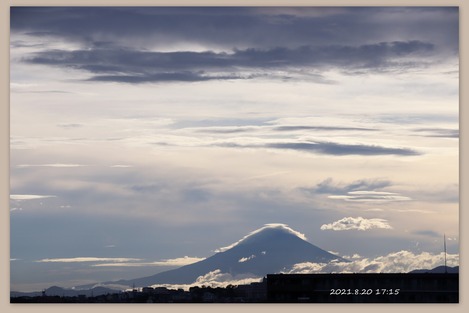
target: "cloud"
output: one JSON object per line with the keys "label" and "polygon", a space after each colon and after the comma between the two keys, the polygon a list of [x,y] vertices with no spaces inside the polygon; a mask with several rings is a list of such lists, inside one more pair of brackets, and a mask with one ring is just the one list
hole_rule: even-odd
{"label": "cloud", "polygon": [[459,129],[455,129],[435,128],[421,128],[413,130],[416,132],[421,136],[428,137],[432,137],[451,138],[459,138]]}
{"label": "cloud", "polygon": [[[165,259],[161,261],[149,262],[141,262],[109,263],[96,264],[92,267],[132,267],[155,266],[161,266],[174,267],[178,267],[198,262],[204,260],[205,258],[192,257],[184,256],[184,257],[172,259]],[[134,259],[138,261],[140,259]]]}
{"label": "cloud", "polygon": [[32,200],[48,198],[54,198],[57,196],[53,195],[39,195],[21,194],[14,194],[10,195],[10,197],[11,200],[20,200],[18,201],[27,200]]}
{"label": "cloud", "polygon": [[239,263],[243,263],[252,259],[256,257],[255,255],[252,255],[248,257],[244,257],[238,260]]}
{"label": "cloud", "polygon": [[327,178],[319,183],[313,188],[304,190],[316,193],[325,194],[343,194],[351,191],[364,190],[374,190],[383,188],[391,186],[392,182],[388,180],[382,179],[366,179],[356,180],[350,183],[338,183],[334,182],[332,178]]}
{"label": "cloud", "polygon": [[383,219],[376,218],[368,219],[361,217],[354,218],[352,217],[346,217],[344,218],[329,224],[324,224],[319,228],[322,230],[332,230],[336,231],[353,230],[359,230],[363,231],[373,229],[392,229],[387,220]]}
{"label": "cloud", "polygon": [[339,156],[352,155],[370,156],[383,155],[412,156],[420,155],[420,153],[410,148],[396,148],[384,147],[376,145],[350,144],[345,144],[330,142],[323,142],[319,141],[311,142],[271,142],[263,143],[261,138],[256,139],[251,137],[249,138],[237,138],[244,141],[259,142],[257,143],[242,143],[242,144],[232,141],[219,141],[209,145],[214,146],[232,148],[263,148],[285,150],[291,150],[322,154]]}
{"label": "cloud", "polygon": [[161,266],[181,266],[190,264],[198,262],[203,260],[206,258],[191,257],[185,256],[181,258],[170,259],[166,259],[158,262],[154,262],[153,264]]}
{"label": "cloud", "polygon": [[[243,50],[236,49],[231,53],[223,52],[217,53],[212,51],[194,52],[189,51],[167,52],[155,52],[124,49],[100,49],[90,48],[83,50],[49,50],[38,52],[23,60],[28,63],[62,67],[85,71],[93,75],[87,80],[129,83],[162,82],[191,82],[213,80],[240,79],[250,79],[267,75],[272,78],[276,76],[276,72],[283,69],[288,70],[288,74],[280,74],[279,78],[294,77],[292,68],[301,69],[301,77],[309,76],[319,82],[317,79],[323,77],[316,71],[325,69],[336,68],[352,70],[359,69],[387,71],[387,69],[411,67],[417,66],[421,59],[434,50],[433,44],[413,40],[406,42],[382,42],[357,46],[332,45],[328,46],[302,46],[298,48],[279,47],[268,49],[259,49],[251,48]],[[397,61],[407,56],[414,56],[418,58],[411,61]]]}
{"label": "cloud", "polygon": [[365,202],[379,202],[402,201],[408,201],[412,199],[410,197],[402,196],[398,193],[378,191],[351,191],[344,195],[331,195],[327,197],[331,199],[336,199],[348,201]]}
{"label": "cloud", "polygon": [[165,287],[171,289],[180,289],[189,290],[190,287],[199,286],[205,286],[215,288],[221,287],[221,288],[225,287],[229,285],[246,285],[248,284],[262,281],[263,278],[251,274],[247,274],[233,275],[229,273],[222,273],[220,269],[217,269],[206,274],[198,277],[193,283],[189,284],[158,284],[150,286],[152,287]]}
{"label": "cloud", "polygon": [[265,147],[277,149],[300,150],[298,151],[314,152],[324,154],[340,156],[347,155],[388,155],[411,156],[417,155],[421,154],[412,149],[406,148],[391,148],[374,145],[366,145],[358,144],[354,145],[350,144],[342,144],[330,142],[300,142],[296,143],[275,143],[267,144]]}
{"label": "cloud", "polygon": [[46,8],[28,7],[16,7],[11,9],[11,28],[13,32],[25,32],[31,36],[42,37],[69,38],[76,42],[99,47],[105,47],[117,43],[121,45],[164,48],[166,43],[170,50],[182,46],[192,46],[196,43],[215,48],[239,46],[275,47],[282,43],[297,46],[302,43],[314,44],[319,41],[330,44],[372,41],[382,38],[398,38],[402,40],[409,40],[416,38],[432,39],[453,49],[458,44],[457,35],[447,36],[449,30],[457,29],[458,15],[458,7],[394,7],[330,8],[310,7],[292,8],[232,7],[228,8],[220,7],[146,7],[142,8],[92,7],[69,8],[63,7]]}
{"label": "cloud", "polygon": [[45,263],[72,263],[93,262],[121,262],[138,261],[142,259],[130,258],[111,258],[89,257],[76,257],[74,258],[56,258],[48,259],[50,258],[42,259],[34,262]]}
{"label": "cloud", "polygon": [[54,163],[52,164],[25,164],[17,165],[18,168],[37,167],[50,167],[65,168],[80,167],[85,166],[87,165],[77,164],[70,164],[58,163]]}
{"label": "cloud", "polygon": [[57,126],[62,128],[69,129],[76,128],[80,128],[84,126],[83,124],[75,123],[60,123],[62,124],[57,124]]}
{"label": "cloud", "polygon": [[197,73],[187,71],[183,72],[170,72],[149,74],[147,73],[141,73],[138,75],[101,75],[92,77],[87,80],[92,81],[110,82],[131,83],[136,84],[141,83],[147,83],[170,82],[197,82],[213,80],[225,80],[244,79],[248,79],[253,78],[247,76],[243,77],[238,75],[206,75],[202,73]]}
{"label": "cloud", "polygon": [[330,131],[377,131],[377,129],[368,128],[354,127],[349,127],[327,126],[314,126],[294,125],[286,125],[282,126],[278,126],[273,128],[273,130],[278,131],[294,131],[309,130]]}
{"label": "cloud", "polygon": [[[363,258],[357,254],[352,255],[350,262],[313,263],[309,262],[301,263],[293,265],[291,269],[287,269],[282,273],[293,274],[324,273],[406,273],[418,269],[431,269],[444,264],[445,253],[435,254],[424,252],[418,254],[408,251],[403,250],[398,252],[394,252],[387,255],[374,258]],[[235,285],[248,284],[261,281],[263,277],[256,277],[250,274],[236,275],[234,276],[228,273],[223,273],[218,269],[201,276],[200,276],[191,284],[159,284],[151,286],[153,287],[164,287],[172,289],[177,289],[181,288],[188,291],[190,287],[206,285],[213,288],[220,287],[225,287],[229,285]],[[447,254],[447,262],[448,266],[459,266],[459,254]]]}
{"label": "cloud", "polygon": [[421,231],[416,231],[412,233],[414,234],[424,236],[436,238],[441,237],[441,234],[435,231],[431,230],[419,230]]}
{"label": "cloud", "polygon": [[[418,269],[431,269],[443,265],[445,256],[443,252],[438,254],[434,254],[427,252],[423,252],[418,254],[408,251],[403,250],[398,252],[394,252],[387,255],[374,258],[358,258],[354,259],[349,262],[331,262],[327,264],[323,263],[312,263],[308,262],[296,264],[289,270],[284,273],[341,273],[406,273]],[[448,266],[459,266],[459,254],[447,254],[447,262]]]}
{"label": "cloud", "polygon": [[184,130],[191,130],[200,133],[210,133],[223,134],[227,134],[240,133],[257,131],[262,129],[262,127],[258,126],[225,126],[223,127],[211,127],[191,128],[187,128]]}
{"label": "cloud", "polygon": [[248,234],[238,241],[228,246],[220,248],[215,250],[215,252],[222,252],[230,249],[243,242],[252,236],[266,229],[274,228],[275,229],[280,229],[286,232],[294,235],[304,240],[307,240],[306,236],[303,234],[290,228],[288,225],[279,223],[268,223],[270,224],[266,224],[262,227]]}

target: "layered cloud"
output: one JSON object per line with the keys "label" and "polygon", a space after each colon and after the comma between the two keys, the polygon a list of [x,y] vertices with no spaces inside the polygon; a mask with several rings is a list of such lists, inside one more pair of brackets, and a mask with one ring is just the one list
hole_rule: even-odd
{"label": "layered cloud", "polygon": [[[32,63],[69,68],[85,71],[92,75],[88,80],[133,83],[172,81],[192,82],[197,81],[236,79],[251,79],[257,76],[275,78],[276,73],[280,73],[279,78],[296,78],[292,73],[292,68],[304,69],[309,67],[311,77],[317,79],[318,75],[316,71],[326,68],[338,68],[352,70],[378,70],[414,68],[420,63],[420,59],[431,53],[434,49],[433,44],[417,41],[401,42],[397,41],[355,46],[343,46],[339,45],[315,47],[307,46],[292,49],[284,47],[269,49],[256,49],[236,50],[230,53],[216,53],[211,51],[201,52],[153,52],[122,49],[51,50],[37,53],[25,61]],[[307,71],[303,71],[301,77],[309,76]],[[281,73],[281,69],[289,69],[288,73]],[[404,61],[407,56],[412,58]]]}
{"label": "layered cloud", "polygon": [[411,197],[402,195],[397,192],[384,191],[383,189],[392,188],[393,186],[393,182],[386,179],[364,179],[356,180],[350,183],[334,182],[331,177],[322,181],[311,188],[303,188],[302,190],[310,194],[326,194],[328,199],[349,201],[352,202],[361,202],[380,203],[400,201],[409,201],[413,199]]}
{"label": "layered cloud", "polygon": [[300,142],[296,143],[275,143],[267,144],[266,147],[271,148],[278,149],[295,150],[340,156],[343,155],[396,155],[405,156],[420,155],[417,151],[407,148],[398,148],[386,147],[375,145],[351,144],[343,144],[331,142]]}
{"label": "layered cloud", "polygon": [[[383,37],[406,41],[416,37],[431,38],[451,49],[455,49],[458,43],[457,34],[448,35],[457,25],[458,9],[453,7],[440,8],[400,7],[386,8],[370,7],[364,8],[352,7],[294,7],[290,8],[238,7],[234,8],[212,7],[199,8],[195,7],[178,8],[172,7],[146,8],[105,8],[101,7],[63,8],[13,8],[12,13],[12,30],[26,32],[38,37],[66,38],[78,43],[102,47],[130,45],[157,48],[170,50],[207,47],[218,49],[228,46],[270,48],[278,47],[279,43],[296,46],[303,44],[315,45],[319,42],[329,45],[339,42],[349,44],[366,39],[370,41],[380,41]],[[240,27],[249,29],[249,32],[239,32]],[[25,41],[16,43],[24,45]]]}
{"label": "layered cloud", "polygon": [[[234,141],[219,141],[210,145],[215,146],[229,148],[261,148],[298,151],[312,153],[339,156],[356,155],[367,156],[390,155],[405,156],[415,156],[421,154],[417,151],[409,148],[402,148],[386,147],[377,145],[355,144],[349,144],[332,142],[314,141],[301,141],[277,142],[270,140],[257,139],[257,140],[264,143],[254,144],[241,144]],[[249,140],[256,140],[255,138],[249,138]]]}
{"label": "layered cloud", "polygon": [[50,167],[65,168],[69,168],[86,166],[87,165],[77,164],[58,163],[52,163],[48,164],[21,164],[16,166],[20,168],[35,167]]}
{"label": "layered cloud", "polygon": [[165,259],[161,261],[149,262],[144,262],[110,263],[104,263],[93,265],[95,267],[136,267],[153,266],[174,267],[178,267],[198,262],[204,260],[205,258],[192,257],[184,256],[184,257],[172,259]]}
{"label": "layered cloud", "polygon": [[383,219],[375,218],[369,219],[361,217],[346,217],[344,218],[329,224],[324,224],[319,228],[322,230],[344,231],[349,230],[358,230],[363,231],[373,229],[392,229],[387,220]]}
{"label": "layered cloud", "polygon": [[138,261],[141,259],[131,258],[110,258],[90,257],[77,257],[73,258],[55,258],[49,259],[51,258],[42,259],[35,262],[44,263],[72,263],[93,262],[116,262],[120,263],[121,262]]}
{"label": "layered cloud", "polygon": [[172,259],[165,259],[160,261],[148,262],[143,262],[142,263],[143,259],[137,258],[117,258],[95,257],[85,257],[63,258],[48,258],[35,261],[35,262],[40,263],[95,263],[91,265],[94,267],[144,267],[151,266],[174,267],[178,267],[198,262],[206,258],[202,258],[185,256],[184,257]]}
{"label": "layered cloud", "polygon": [[11,195],[10,196],[10,200],[16,200],[20,201],[25,200],[35,200],[49,198],[54,198],[57,196],[53,195],[42,195],[24,194],[13,194]]}
{"label": "layered cloud", "polygon": [[[330,82],[323,75],[324,69],[337,69],[349,73],[406,71],[436,63],[457,55],[457,37],[428,36],[429,28],[437,35],[457,26],[457,10],[450,8],[435,9],[427,14],[416,8],[377,9],[342,8],[331,14],[328,8],[303,8],[308,14],[296,12],[288,9],[267,11],[260,8],[146,8],[145,12],[138,8],[76,8],[72,10],[64,8],[12,8],[12,31],[36,40],[35,44],[25,46],[26,38],[13,41],[13,48],[35,48],[37,52],[23,59],[27,62],[82,71],[89,74],[88,80],[126,83],[130,84],[168,82],[195,82],[215,80],[252,79],[258,78],[303,79],[318,82]],[[399,31],[395,26],[395,20],[414,29],[410,33]],[[66,48],[48,47],[51,43],[65,39],[70,43]],[[417,24],[414,17],[417,12],[421,18]],[[394,19],[378,17],[392,15]],[[435,16],[445,16],[435,20]],[[239,29],[250,29],[244,32]]]}
{"label": "layered cloud", "polygon": [[[310,262],[295,264],[287,273],[375,273],[405,273],[419,269],[431,269],[444,264],[445,258],[444,253],[434,254],[426,252],[418,253],[403,250],[398,252],[394,252],[387,255],[374,258],[356,258],[349,262],[332,262],[327,264],[323,263],[310,263]],[[459,254],[446,254],[448,266],[459,266]]]}
{"label": "layered cloud", "polygon": [[[12,255],[34,260],[44,257],[40,251],[64,250],[64,255],[101,255],[106,244],[116,244],[120,253],[140,260],[118,262],[108,261],[84,262],[88,272],[104,276],[124,269],[142,277],[153,268],[178,266],[201,258],[153,259],[148,248],[162,256],[200,255],[242,237],[233,233],[242,228],[243,235],[268,220],[283,221],[304,230],[312,239],[321,234],[320,226],[365,229],[372,231],[329,232],[320,245],[351,254],[355,251],[345,240],[335,241],[343,234],[355,239],[376,234],[389,235],[409,229],[399,237],[387,237],[386,245],[372,244],[359,251],[363,256],[382,254],[418,239],[421,249],[433,249],[431,233],[415,233],[431,229],[438,233],[457,228],[458,213],[458,7],[362,7],[243,8],[137,7],[14,7],[11,11],[11,201]],[[24,262],[13,262],[12,282],[34,280],[45,263],[34,263],[27,272],[17,267]],[[368,221],[343,221],[339,219],[359,216]],[[78,262],[67,262],[67,267],[84,267]],[[387,218],[378,222],[371,217]],[[386,225],[396,228],[388,232]]]}
{"label": "layered cloud", "polygon": [[459,129],[438,128],[419,128],[414,130],[417,134],[417,135],[425,137],[432,137],[451,138],[458,139],[459,137],[459,133],[460,133]]}
{"label": "layered cloud", "polygon": [[[312,263],[308,262],[296,264],[284,272],[290,274],[329,273],[407,273],[413,270],[422,269],[432,269],[443,264],[445,259],[444,253],[436,254],[426,252],[416,253],[403,250],[374,258],[364,258],[356,254],[351,257],[349,262]],[[163,284],[153,285],[153,287],[166,287],[172,289],[176,289],[181,288],[187,290],[191,287],[196,286],[225,287],[229,285],[241,285],[260,282],[263,278],[247,274],[234,276],[228,273],[224,273],[219,270],[215,270],[199,277],[191,284]],[[447,266],[459,266],[459,254],[446,254]]]}
{"label": "layered cloud", "polygon": [[[275,229],[279,229],[283,231],[294,235],[304,240],[307,240],[306,236],[303,234],[290,228],[288,225],[279,223],[268,223],[270,224],[266,224],[262,227],[254,231],[253,231],[238,241],[228,246],[220,248],[215,250],[215,252],[222,252],[232,248],[243,242],[254,235],[266,229],[274,228]],[[247,259],[243,261],[247,261]]]}
{"label": "layered cloud", "polygon": [[401,201],[407,201],[412,199],[394,192],[372,191],[352,191],[347,193],[347,195],[332,195],[327,197],[331,199],[336,199],[348,201],[367,202],[378,202]]}
{"label": "layered cloud", "polygon": [[233,275],[229,273],[224,273],[218,269],[208,273],[197,278],[196,281],[190,284],[159,284],[151,286],[153,287],[165,287],[171,289],[180,289],[189,290],[189,288],[196,286],[205,286],[215,288],[219,287],[223,288],[229,285],[245,285],[262,281],[263,278],[251,274],[247,274]]}
{"label": "layered cloud", "polygon": [[364,179],[356,180],[350,183],[346,183],[336,182],[331,178],[327,178],[319,183],[313,188],[308,190],[312,192],[324,194],[341,194],[363,190],[373,190],[380,189],[391,186],[392,182],[386,179]]}

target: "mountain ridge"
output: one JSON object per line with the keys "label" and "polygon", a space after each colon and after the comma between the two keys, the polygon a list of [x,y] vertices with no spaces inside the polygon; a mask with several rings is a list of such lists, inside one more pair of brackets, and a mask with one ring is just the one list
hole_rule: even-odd
{"label": "mountain ridge", "polygon": [[222,273],[227,273],[233,276],[241,275],[261,278],[268,274],[277,273],[289,268],[298,263],[307,262],[327,263],[334,260],[346,262],[349,261],[326,251],[308,242],[305,236],[284,224],[266,224],[265,226],[252,232],[237,242],[227,247],[219,249],[217,253],[201,261],[163,272],[154,275],[127,280],[122,280],[102,283],[102,285],[111,284],[140,287],[162,284],[190,284],[195,282],[199,277],[218,270]]}

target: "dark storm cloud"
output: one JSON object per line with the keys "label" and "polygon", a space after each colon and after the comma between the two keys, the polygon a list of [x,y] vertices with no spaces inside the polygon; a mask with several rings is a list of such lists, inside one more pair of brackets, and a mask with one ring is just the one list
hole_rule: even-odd
{"label": "dark storm cloud", "polygon": [[10,47],[13,48],[29,48],[34,47],[36,48],[41,47],[45,47],[45,45],[43,44],[29,43],[25,41],[21,40],[10,41]]}
{"label": "dark storm cloud", "polygon": [[[266,75],[273,76],[271,70],[296,71],[312,79],[321,78],[321,70],[337,68],[351,73],[373,71],[404,70],[418,66],[424,66],[450,56],[458,56],[458,8],[278,8],[232,7],[228,8],[200,7],[185,8],[165,7],[143,8],[67,7],[16,7],[11,9],[11,34],[20,33],[38,37],[49,37],[53,40],[79,42],[84,48],[75,51],[63,50],[44,50],[26,59],[30,63],[79,69],[94,75],[89,80],[133,83],[171,81],[183,81],[187,82],[217,79],[252,79],[254,74],[240,75],[240,70],[262,76]],[[154,52],[161,48],[165,49],[172,44],[206,46],[206,51]],[[277,74],[280,79],[295,78],[293,74]],[[328,81],[319,79],[323,83]]]}
{"label": "dark storm cloud", "polygon": [[398,68],[406,68],[410,63],[398,61],[403,57],[418,56],[423,58],[434,50],[433,44],[416,41],[407,42],[387,42],[358,46],[323,46],[319,47],[305,46],[293,49],[282,47],[264,50],[254,49],[236,50],[232,53],[216,53],[211,51],[199,52],[153,52],[122,49],[58,50],[50,50],[37,53],[24,60],[30,63],[64,67],[82,70],[94,75],[89,80],[134,83],[168,81],[183,81],[187,82],[220,79],[251,79],[256,76],[252,74],[247,75],[233,74],[239,71],[260,72],[266,75],[272,70],[301,70],[303,74],[310,75],[314,78],[318,77],[317,71],[329,68],[373,70],[384,70]]}
{"label": "dark storm cloud", "polygon": [[40,34],[50,34],[71,40],[89,43],[105,40],[114,40],[125,38],[154,38],[163,39],[167,42],[197,42],[231,47],[274,47],[282,45],[292,46],[321,44],[347,44],[368,41],[379,41],[384,35],[406,41],[423,37],[436,39],[447,47],[457,51],[458,39],[458,7],[389,7],[385,8],[373,7],[272,7],[266,8],[256,7],[96,7],[13,7],[11,11],[11,30]]}

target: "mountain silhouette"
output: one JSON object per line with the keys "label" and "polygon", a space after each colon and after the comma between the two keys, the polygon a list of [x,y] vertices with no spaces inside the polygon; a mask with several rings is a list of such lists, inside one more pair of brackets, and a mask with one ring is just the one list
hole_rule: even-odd
{"label": "mountain silhouette", "polygon": [[218,253],[201,261],[150,276],[135,279],[104,283],[102,284],[115,284],[139,287],[149,286],[157,284],[189,284],[195,282],[199,276],[218,270],[222,273],[228,273],[232,275],[248,275],[261,278],[267,274],[277,273],[290,268],[295,264],[304,262],[327,263],[333,260],[348,261],[332,254],[306,241],[303,235],[283,224],[268,224],[246,236],[231,246],[220,249]]}
{"label": "mountain silhouette", "polygon": [[72,297],[76,297],[82,295],[89,297],[93,296],[97,296],[116,293],[119,290],[109,288],[101,287],[95,287],[91,289],[76,290],[54,286],[48,288],[41,292],[24,292],[10,291],[10,297],[39,297],[43,295],[48,296]]}
{"label": "mountain silhouette", "polygon": [[414,270],[408,273],[459,273],[459,266],[453,267],[452,267],[439,266],[432,269],[420,269]]}

